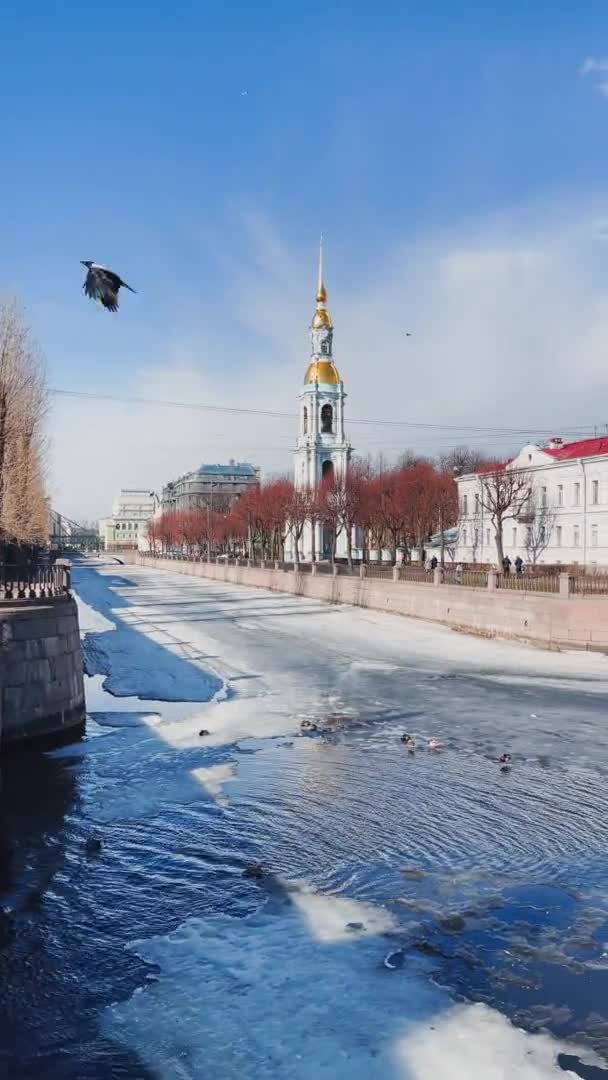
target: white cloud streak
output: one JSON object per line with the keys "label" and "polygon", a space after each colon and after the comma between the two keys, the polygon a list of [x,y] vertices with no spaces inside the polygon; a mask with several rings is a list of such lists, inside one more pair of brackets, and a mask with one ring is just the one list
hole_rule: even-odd
{"label": "white cloud streak", "polygon": [[594,73],[603,73],[608,72],[608,57],[587,57],[583,62],[579,70],[580,77],[584,77]]}
{"label": "white cloud streak", "polygon": [[[579,76],[583,78],[590,76],[601,76],[608,73],[608,56],[602,57],[586,57],[579,69]],[[600,78],[594,82],[595,87],[602,96],[608,97],[608,80]]]}

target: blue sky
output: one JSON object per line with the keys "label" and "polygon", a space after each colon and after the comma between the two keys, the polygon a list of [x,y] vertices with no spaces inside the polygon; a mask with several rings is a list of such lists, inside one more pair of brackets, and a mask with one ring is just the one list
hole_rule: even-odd
{"label": "blue sky", "polygon": [[[326,234],[330,304],[336,325],[336,348],[353,416],[504,425],[599,424],[608,420],[608,388],[602,366],[608,279],[608,105],[601,62],[608,53],[608,11],[603,3],[439,3],[175,4],[172,16],[165,5],[130,3],[109,13],[78,4],[26,5],[26,14],[2,15],[2,130],[0,291],[19,295],[46,355],[53,387],[293,409],[308,351],[305,330],[311,312],[318,233]],[[119,484],[154,486],[203,459],[242,456],[259,460],[266,471],[288,467],[293,434],[290,422],[270,428],[120,405],[58,401],[53,412],[51,482],[59,507],[72,514],[101,515]],[[115,318],[89,304],[80,293],[83,257],[113,265],[136,290]],[[358,438],[361,450],[396,449],[395,434],[375,429]],[[555,316],[567,307],[567,326],[560,324],[560,377],[545,350],[554,348]],[[519,391],[497,401],[507,366]],[[507,354],[496,338],[497,326],[517,331]],[[487,394],[479,393],[480,357],[487,357]],[[415,328],[409,352],[399,335],[405,323]],[[417,443],[411,432],[402,431],[403,446]],[[581,354],[591,377],[581,382]],[[419,445],[433,450],[428,433]],[[107,448],[96,460],[93,445]]]}

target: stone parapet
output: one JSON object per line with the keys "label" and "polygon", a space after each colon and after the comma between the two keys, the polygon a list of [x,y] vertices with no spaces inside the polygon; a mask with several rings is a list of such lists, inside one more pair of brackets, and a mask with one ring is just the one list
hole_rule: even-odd
{"label": "stone parapet", "polygon": [[82,655],[76,602],[71,598],[62,597],[0,606],[0,745],[4,748],[34,739],[64,738],[84,725],[85,709]]}

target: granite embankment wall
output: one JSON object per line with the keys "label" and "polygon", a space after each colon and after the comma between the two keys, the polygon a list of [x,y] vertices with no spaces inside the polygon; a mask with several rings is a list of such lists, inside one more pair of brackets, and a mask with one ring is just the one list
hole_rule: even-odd
{"label": "granite embankment wall", "polygon": [[126,562],[219,581],[289,593],[337,604],[350,604],[441,623],[461,632],[524,640],[555,649],[576,647],[608,653],[608,596],[566,596],[510,590],[487,590],[462,586],[422,584],[356,576],[301,573],[297,571],[249,566],[227,566],[220,563],[169,560],[126,553],[120,557]]}
{"label": "granite embankment wall", "polygon": [[76,603],[72,597],[50,597],[39,601],[24,600],[0,606],[0,744],[3,749],[28,740],[59,738],[75,734],[84,723],[85,709],[82,656]]}

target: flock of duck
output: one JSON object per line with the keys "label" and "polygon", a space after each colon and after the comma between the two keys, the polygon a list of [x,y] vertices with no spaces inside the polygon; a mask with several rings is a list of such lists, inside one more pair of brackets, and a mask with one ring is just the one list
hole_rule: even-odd
{"label": "flock of duck", "polygon": [[[403,733],[400,738],[401,743],[403,744],[409,753],[413,755],[419,747],[414,736],[408,733]],[[442,743],[437,737],[430,737],[425,740],[424,747],[427,751],[435,753],[440,751],[444,748]],[[318,731],[318,726],[314,721],[307,719],[301,720],[300,729],[302,734],[312,734]],[[502,772],[508,772],[512,767],[512,754],[505,752],[499,757],[498,762]]]}
{"label": "flock of duck", "polygon": [[[417,748],[416,740],[413,736],[407,733],[402,733],[400,740],[410,754],[414,754]],[[499,757],[498,762],[502,772],[506,772],[510,770],[512,766],[512,754],[505,752]],[[440,740],[434,737],[431,737],[426,740],[426,750],[433,752],[438,752],[443,748]]]}

